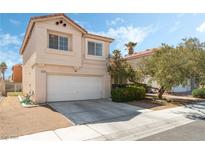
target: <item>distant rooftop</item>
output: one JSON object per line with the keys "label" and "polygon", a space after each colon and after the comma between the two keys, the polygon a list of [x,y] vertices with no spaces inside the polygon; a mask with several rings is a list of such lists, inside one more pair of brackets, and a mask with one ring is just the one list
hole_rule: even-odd
{"label": "distant rooftop", "polygon": [[155,51],[157,51],[158,48],[151,48],[153,49],[148,49],[144,51],[138,51],[134,53],[131,55],[127,55],[126,54],[125,59],[129,60],[132,59],[136,59],[148,56],[152,55]]}

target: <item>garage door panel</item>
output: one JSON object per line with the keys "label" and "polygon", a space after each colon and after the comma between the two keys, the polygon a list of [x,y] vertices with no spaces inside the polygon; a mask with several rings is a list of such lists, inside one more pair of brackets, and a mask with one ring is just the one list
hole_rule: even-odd
{"label": "garage door panel", "polygon": [[102,98],[102,77],[92,77],[72,76],[52,75],[48,75],[47,82],[47,100],[48,102],[55,101],[63,101],[76,100],[91,99],[95,99]]}

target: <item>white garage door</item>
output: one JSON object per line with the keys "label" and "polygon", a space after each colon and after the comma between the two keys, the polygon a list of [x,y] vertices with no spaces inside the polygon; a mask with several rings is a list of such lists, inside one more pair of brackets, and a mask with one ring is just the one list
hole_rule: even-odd
{"label": "white garage door", "polygon": [[102,77],[95,77],[73,76],[53,75],[48,75],[47,82],[47,100],[48,102],[57,101],[63,101],[78,100],[91,99],[95,99],[102,98]]}

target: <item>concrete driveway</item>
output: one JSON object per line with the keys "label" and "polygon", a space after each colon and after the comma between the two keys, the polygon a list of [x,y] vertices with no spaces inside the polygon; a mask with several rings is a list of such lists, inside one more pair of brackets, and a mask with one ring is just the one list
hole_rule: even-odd
{"label": "concrete driveway", "polygon": [[[55,110],[59,112],[72,121],[73,123],[77,125],[82,124],[103,122],[110,121],[115,121],[116,119],[121,120],[123,119],[123,121],[128,120],[133,117],[134,117],[142,112],[144,112],[148,111],[148,110],[138,107],[122,103],[115,103],[106,99],[103,99],[99,100],[95,100],[77,101],[59,102],[49,103],[50,106]],[[129,119],[124,118],[129,116]]]}

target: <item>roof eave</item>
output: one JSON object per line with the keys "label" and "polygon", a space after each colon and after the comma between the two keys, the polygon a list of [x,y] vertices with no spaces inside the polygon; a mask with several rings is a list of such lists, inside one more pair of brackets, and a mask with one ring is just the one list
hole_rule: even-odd
{"label": "roof eave", "polygon": [[30,20],[26,30],[26,33],[25,33],[22,45],[20,49],[20,54],[22,55],[24,51],[29,38],[33,29],[35,23],[31,20]]}
{"label": "roof eave", "polygon": [[88,33],[84,35],[84,37],[97,39],[105,41],[111,43],[115,40],[114,39],[109,37],[98,35],[90,33]]}

